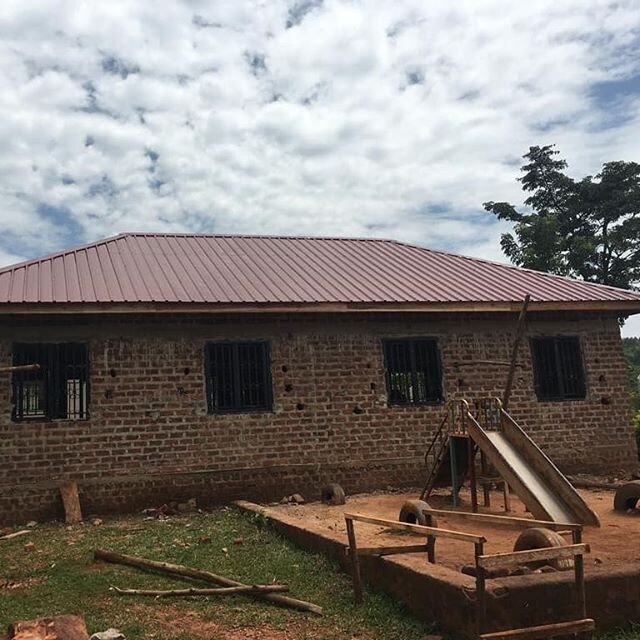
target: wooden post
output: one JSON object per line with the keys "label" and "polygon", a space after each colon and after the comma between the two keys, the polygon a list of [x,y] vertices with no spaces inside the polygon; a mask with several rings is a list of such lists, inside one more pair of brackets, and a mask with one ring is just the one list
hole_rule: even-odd
{"label": "wooden post", "polygon": [[530,301],[530,296],[528,293],[525,298],[519,315],[514,343],[512,349],[510,361],[510,365],[506,384],[502,402],[503,409],[507,411],[513,384],[513,380],[515,375],[516,363],[520,343],[524,332],[527,309]]}
{"label": "wooden post", "polygon": [[[489,487],[486,482],[482,481],[483,497],[483,505],[487,508],[491,506],[490,497],[490,491]],[[481,452],[481,471],[482,479],[486,478],[488,474],[488,467],[486,457],[484,453],[485,452]]]}
{"label": "wooden post", "polygon": [[505,512],[511,512],[510,503],[510,489],[508,484],[503,478],[503,488],[504,504]]}
{"label": "wooden post", "polygon": [[[427,535],[427,554],[428,562],[434,564],[436,563],[435,546],[436,540],[435,536]],[[425,514],[426,526],[433,527],[433,516],[429,514]]]}
{"label": "wooden post", "polygon": [[346,525],[349,544],[349,551],[351,563],[352,578],[353,582],[355,604],[361,604],[363,601],[363,591],[358,554],[355,534],[353,520],[346,518]]}
{"label": "wooden post", "polygon": [[[587,617],[586,610],[586,597],[584,579],[584,558],[582,554],[574,556],[575,587],[576,589],[576,597],[578,612],[578,616],[583,619]],[[580,544],[582,541],[582,533],[581,529],[574,529],[572,532],[572,539],[574,544]]]}
{"label": "wooden post", "polygon": [[477,481],[475,466],[475,453],[473,440],[469,436],[468,441],[468,458],[470,486],[472,509],[472,513],[478,513]]}
{"label": "wooden post", "polygon": [[453,506],[456,507],[458,506],[458,493],[459,489],[458,482],[458,476],[456,454],[455,445],[453,437],[449,437],[449,443],[450,465],[452,484],[452,498]]}
{"label": "wooden post", "polygon": [[484,551],[484,547],[483,543],[475,543],[475,550],[476,576],[476,631],[478,638],[482,633],[486,624],[487,607],[486,600],[486,580],[485,569],[481,566],[478,560],[479,556],[483,555]]}

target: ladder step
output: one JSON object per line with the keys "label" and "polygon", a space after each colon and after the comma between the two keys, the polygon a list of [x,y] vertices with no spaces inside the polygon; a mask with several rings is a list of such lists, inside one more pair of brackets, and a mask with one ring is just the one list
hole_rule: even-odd
{"label": "ladder step", "polygon": [[595,627],[595,623],[593,619],[587,618],[578,620],[555,623],[543,625],[482,634],[478,637],[482,640],[534,640],[556,636],[576,634],[593,630]]}

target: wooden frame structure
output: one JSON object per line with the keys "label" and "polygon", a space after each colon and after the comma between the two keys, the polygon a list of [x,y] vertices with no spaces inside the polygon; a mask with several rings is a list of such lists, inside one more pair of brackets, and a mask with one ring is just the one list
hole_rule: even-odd
{"label": "wooden frame structure", "polygon": [[[414,524],[357,514],[345,513],[355,603],[363,603],[363,587],[359,559],[360,555],[384,556],[398,554],[425,553],[429,563],[436,563],[435,541],[439,538],[460,540],[474,545],[474,553],[476,573],[476,637],[480,640],[533,640],[592,631],[595,627],[594,619],[587,618],[584,579],[584,554],[590,552],[589,545],[582,543],[582,525],[578,524],[551,522],[506,516],[427,509],[423,511],[429,526]],[[578,619],[495,632],[487,632],[487,594],[486,583],[488,571],[496,569],[547,560],[563,559],[572,558],[574,562],[574,584]],[[484,536],[455,530],[444,529],[434,526],[435,515],[445,515],[462,516],[472,521],[480,521],[513,526],[543,526],[572,536],[572,544],[548,548],[493,554],[484,554],[484,546],[487,541]],[[426,543],[400,546],[387,546],[358,549],[354,526],[355,522],[414,532],[426,536]]]}

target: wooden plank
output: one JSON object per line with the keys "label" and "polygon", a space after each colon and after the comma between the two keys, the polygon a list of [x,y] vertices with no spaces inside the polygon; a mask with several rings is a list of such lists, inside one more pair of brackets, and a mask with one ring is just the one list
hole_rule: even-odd
{"label": "wooden plank", "polygon": [[582,530],[582,524],[556,522],[544,520],[539,520],[519,517],[479,513],[474,513],[441,509],[431,509],[424,509],[422,513],[438,516],[455,516],[470,520],[483,521],[489,523],[509,525],[520,525],[524,527],[533,527],[540,526],[558,531],[565,530],[569,531]]}
{"label": "wooden plank", "polygon": [[495,554],[493,555],[482,555],[477,558],[478,564],[486,569],[494,569],[533,562],[554,559],[569,558],[587,553],[590,551],[589,545],[584,543],[563,546]]}
{"label": "wooden plank", "polygon": [[358,548],[356,552],[360,555],[375,556],[383,556],[410,553],[423,553],[428,550],[428,544],[422,544],[420,545],[388,546],[382,547],[376,547]]}
{"label": "wooden plank", "polygon": [[349,544],[349,552],[351,563],[351,568],[355,603],[360,605],[363,601],[363,589],[359,563],[358,552],[353,521],[345,517],[346,521],[346,526]]}
{"label": "wooden plank", "polygon": [[381,526],[403,530],[414,531],[418,533],[439,537],[460,540],[475,544],[487,542],[483,536],[468,533],[437,528],[385,519],[366,516],[358,514],[345,514],[345,519]]}
{"label": "wooden plank", "polygon": [[534,640],[563,635],[568,635],[587,632],[595,629],[595,623],[593,619],[587,618],[583,619],[543,625],[482,634],[480,636],[480,640]]}

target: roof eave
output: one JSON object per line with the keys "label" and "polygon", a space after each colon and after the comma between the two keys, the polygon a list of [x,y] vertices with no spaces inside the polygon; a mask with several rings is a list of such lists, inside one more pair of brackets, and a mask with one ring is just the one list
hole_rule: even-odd
{"label": "roof eave", "polygon": [[[176,314],[193,313],[256,313],[355,313],[404,312],[423,313],[464,312],[469,313],[494,312],[519,312],[523,301],[453,301],[449,302],[388,302],[384,303],[362,302],[245,303],[139,302],[73,303],[42,302],[36,303],[0,303],[0,315],[82,314],[99,314],[172,313]],[[640,313],[640,300],[589,300],[585,301],[531,301],[528,308],[530,312],[578,311],[615,313],[622,315]]]}

